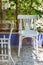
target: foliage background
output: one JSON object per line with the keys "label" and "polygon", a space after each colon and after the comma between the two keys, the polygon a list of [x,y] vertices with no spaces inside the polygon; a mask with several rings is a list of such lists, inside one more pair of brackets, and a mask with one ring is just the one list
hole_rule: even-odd
{"label": "foliage background", "polygon": [[[14,19],[14,15],[15,16],[19,14],[38,14],[39,16],[43,15],[43,0],[3,0],[4,6],[7,2],[8,1],[9,1],[10,7],[5,9],[5,8],[2,10],[1,10],[4,15],[5,15],[5,11],[6,13],[6,14],[9,20],[10,19]],[[0,10],[3,5],[1,4],[2,2],[2,0],[1,0],[0,5],[1,5],[0,8]],[[4,9],[4,14],[3,12]],[[1,12],[0,15],[1,17]],[[6,16],[5,18],[7,19]]]}
{"label": "foliage background", "polygon": [[[14,20],[15,25],[16,24],[16,26],[18,28],[17,16],[18,14],[31,14],[32,15],[32,14],[38,14],[41,17],[43,15],[43,0],[3,0],[3,3],[2,0],[0,0],[0,20],[4,19],[3,20]],[[7,3],[9,4],[6,6]],[[8,8],[7,6],[10,5]],[[3,8],[2,8],[3,7]],[[6,7],[6,8],[5,8]],[[2,22],[2,21],[1,21]]]}

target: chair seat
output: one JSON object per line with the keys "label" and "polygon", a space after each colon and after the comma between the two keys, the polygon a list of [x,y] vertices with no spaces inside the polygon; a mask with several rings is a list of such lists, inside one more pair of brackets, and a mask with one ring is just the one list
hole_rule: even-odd
{"label": "chair seat", "polygon": [[29,36],[30,37],[37,36],[37,31],[33,30],[21,30],[23,31],[19,31],[19,33],[20,35],[28,37]]}

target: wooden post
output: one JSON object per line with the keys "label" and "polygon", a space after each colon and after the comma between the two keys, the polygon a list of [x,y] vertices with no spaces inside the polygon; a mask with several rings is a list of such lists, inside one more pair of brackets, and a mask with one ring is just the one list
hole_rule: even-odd
{"label": "wooden post", "polygon": [[30,7],[29,15],[30,13],[31,15],[32,10],[33,0],[31,0]]}
{"label": "wooden post", "polygon": [[17,17],[18,13],[18,0],[16,2],[16,24],[17,30],[16,30],[18,33],[18,21]]}
{"label": "wooden post", "polygon": [[2,23],[2,0],[0,0],[0,19],[1,21],[0,22]]}

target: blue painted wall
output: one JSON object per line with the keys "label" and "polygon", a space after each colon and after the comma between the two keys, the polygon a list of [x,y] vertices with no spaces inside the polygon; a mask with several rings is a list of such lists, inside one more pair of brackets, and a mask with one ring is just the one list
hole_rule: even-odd
{"label": "blue painted wall", "polygon": [[[12,34],[11,39],[11,45],[18,45],[19,43],[19,35],[17,34]],[[1,34],[0,33],[0,38],[3,38],[4,36],[5,35],[6,38],[10,37],[9,36],[9,34]],[[27,38],[26,37],[27,41],[31,41],[32,38]],[[32,44],[24,44],[22,44],[27,46]]]}
{"label": "blue painted wall", "polygon": [[[19,41],[19,35],[17,34],[12,34],[11,39],[11,45],[18,45]],[[0,38],[1,38],[5,35],[5,37],[7,37],[8,39],[9,35],[9,34],[0,34]]]}

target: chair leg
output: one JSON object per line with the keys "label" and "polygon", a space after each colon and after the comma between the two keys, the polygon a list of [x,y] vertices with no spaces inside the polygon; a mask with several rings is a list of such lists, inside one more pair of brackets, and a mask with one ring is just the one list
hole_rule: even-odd
{"label": "chair leg", "polygon": [[8,53],[9,57],[8,55],[9,59],[9,65],[11,65],[11,51],[10,42],[9,40],[8,49]]}
{"label": "chair leg", "polygon": [[38,40],[36,38],[36,51],[38,57]]}
{"label": "chair leg", "polygon": [[35,37],[33,39],[34,43],[33,46],[35,50],[35,45],[36,41],[35,43]]}
{"label": "chair leg", "polygon": [[20,35],[19,40],[19,45],[18,52],[18,56],[20,56],[20,50],[22,46],[21,47],[22,43],[22,37]]}
{"label": "chair leg", "polygon": [[11,61],[9,59],[9,65],[11,65]]}

